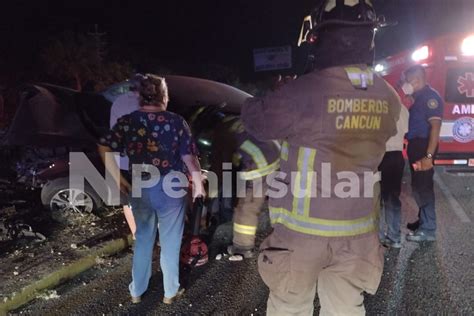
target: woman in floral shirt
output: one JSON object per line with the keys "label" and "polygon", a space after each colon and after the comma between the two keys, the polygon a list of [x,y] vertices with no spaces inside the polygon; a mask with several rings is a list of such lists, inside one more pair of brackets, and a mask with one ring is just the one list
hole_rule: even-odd
{"label": "woman in floral shirt", "polygon": [[[114,165],[115,161],[106,157],[105,152],[125,152],[130,160],[130,172],[133,164],[152,165],[160,171],[160,180],[157,185],[150,188],[142,188],[142,198],[131,197],[132,209],[137,226],[132,273],[132,281],[129,287],[133,303],[139,303],[142,295],[147,289],[149,280],[152,274],[151,268],[153,247],[156,236],[158,222],[160,223],[159,228],[161,248],[160,264],[163,272],[164,294],[163,302],[169,304],[184,293],[179,284],[179,256],[182,236],[184,227],[185,197],[175,198],[164,193],[170,188],[164,188],[162,178],[171,172],[189,172],[193,177],[194,188],[193,197],[204,195],[196,146],[192,138],[189,126],[182,117],[174,113],[166,111],[168,100],[168,92],[164,78],[149,75],[142,81],[140,89],[140,110],[120,118],[110,132],[100,139],[99,150],[106,165]],[[122,178],[121,183],[121,190],[131,192],[131,185]]]}

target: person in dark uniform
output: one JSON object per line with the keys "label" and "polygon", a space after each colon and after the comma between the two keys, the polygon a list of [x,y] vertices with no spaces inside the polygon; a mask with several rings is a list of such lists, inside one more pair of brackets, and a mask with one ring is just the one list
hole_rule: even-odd
{"label": "person in dark uniform", "polygon": [[415,230],[407,236],[407,240],[412,241],[432,241],[436,240],[436,218],[435,207],[433,157],[437,151],[444,105],[441,97],[434,89],[427,84],[426,77],[426,73],[424,67],[419,64],[408,69],[404,72],[405,82],[402,87],[405,94],[413,96],[414,102],[410,109],[409,128],[407,138],[409,142],[407,152],[409,160],[412,178],[412,187],[413,195],[419,208],[419,218],[418,222],[409,224],[408,228]]}

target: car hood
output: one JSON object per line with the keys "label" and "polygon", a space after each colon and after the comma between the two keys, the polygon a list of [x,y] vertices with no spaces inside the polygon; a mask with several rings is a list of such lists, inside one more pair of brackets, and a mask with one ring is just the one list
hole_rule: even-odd
{"label": "car hood", "polygon": [[251,95],[243,91],[229,85],[209,80],[183,76],[171,76],[164,76],[169,87],[170,97],[173,104],[178,104],[190,106],[207,105],[219,105],[225,102],[225,112],[240,114],[240,108],[247,98],[252,97]]}
{"label": "car hood", "polygon": [[[75,148],[94,145],[98,137],[109,129],[110,108],[112,103],[107,91],[100,93],[82,93],[71,89],[42,83],[38,84],[25,85],[21,90],[17,112],[7,132],[1,141],[1,145],[37,146],[56,147],[67,146]],[[225,103],[225,112],[240,113],[240,107],[250,95],[234,87],[209,80],[182,76],[165,76],[169,88],[170,100],[169,110],[189,118],[196,108],[202,106],[219,106]]]}

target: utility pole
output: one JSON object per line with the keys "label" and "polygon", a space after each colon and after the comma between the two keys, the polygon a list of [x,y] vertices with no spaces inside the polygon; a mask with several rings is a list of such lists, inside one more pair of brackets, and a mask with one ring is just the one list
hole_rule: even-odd
{"label": "utility pole", "polygon": [[98,59],[101,64],[102,64],[104,58],[106,53],[106,41],[102,38],[107,34],[104,32],[99,32],[98,29],[98,24],[94,24],[94,32],[89,32],[88,34],[94,39],[96,47]]}

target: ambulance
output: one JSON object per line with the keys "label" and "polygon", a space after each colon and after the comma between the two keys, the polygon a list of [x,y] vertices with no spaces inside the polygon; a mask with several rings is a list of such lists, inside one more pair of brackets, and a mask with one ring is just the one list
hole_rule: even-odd
{"label": "ambulance", "polygon": [[426,70],[428,83],[439,92],[445,102],[444,115],[440,136],[439,150],[435,160],[435,165],[452,166],[446,169],[452,171],[456,169],[474,171],[474,34],[449,34],[427,41],[412,50],[407,50],[379,61],[374,65],[374,70],[381,75],[397,90],[405,105],[409,108],[412,101],[402,93],[401,86],[402,72],[413,65],[420,64],[424,66]]}

